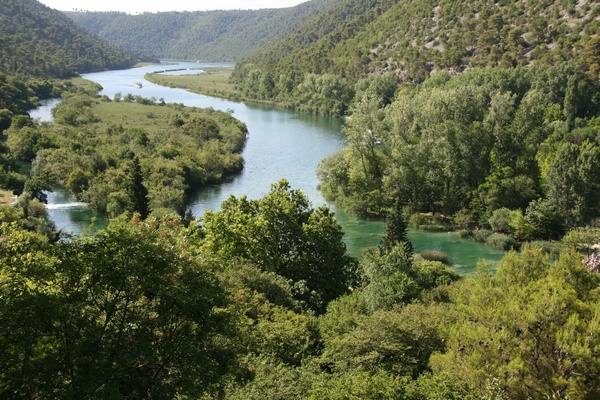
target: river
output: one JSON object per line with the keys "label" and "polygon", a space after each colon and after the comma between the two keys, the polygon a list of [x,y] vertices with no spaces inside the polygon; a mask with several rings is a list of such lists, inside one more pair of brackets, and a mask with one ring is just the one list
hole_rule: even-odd
{"label": "river", "polygon": [[[171,73],[198,73],[198,68],[210,67],[215,64],[180,63],[176,66],[153,65],[123,70],[84,74],[84,78],[99,83],[103,88],[101,94],[111,97],[120,92],[123,96],[128,93],[198,107],[233,111],[233,115],[247,125],[250,133],[243,153],[245,167],[242,173],[230,181],[223,184],[202,189],[192,203],[192,209],[195,216],[201,216],[207,209],[218,210],[222,201],[232,194],[239,197],[245,194],[250,198],[258,198],[267,193],[273,183],[283,178],[287,179],[293,188],[302,190],[315,206],[326,202],[317,188],[318,180],[315,174],[316,167],[322,159],[345,146],[345,140],[341,132],[342,120],[289,111],[266,106],[252,105],[195,94],[181,89],[168,88],[156,85],[143,78],[146,73],[173,68],[186,70]],[[411,231],[410,236],[416,251],[431,249],[445,251],[457,272],[468,274],[473,272],[479,259],[486,259],[493,267],[502,256],[502,252],[481,244],[461,239],[456,235],[426,233]],[[367,221],[359,220],[330,204],[345,232],[344,238],[350,254],[357,256],[367,247],[377,245],[385,225],[378,221]],[[65,191],[50,192],[48,209],[50,216],[57,226],[75,234],[80,233],[89,226],[92,215],[83,204],[71,201]],[[47,120],[51,118],[50,109],[55,103],[31,112],[32,117]],[[137,81],[143,84],[141,88],[134,86]],[[106,223],[100,218],[100,225]]]}

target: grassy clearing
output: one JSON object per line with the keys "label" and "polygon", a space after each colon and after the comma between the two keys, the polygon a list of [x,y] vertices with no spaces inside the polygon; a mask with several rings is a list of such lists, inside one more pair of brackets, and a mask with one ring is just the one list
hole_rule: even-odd
{"label": "grassy clearing", "polygon": [[194,115],[197,109],[199,115],[203,115],[200,109],[189,107],[184,107],[175,105],[167,106],[139,104],[140,103],[122,101],[118,102],[108,102],[99,100],[93,106],[92,111],[102,122],[99,123],[100,126],[107,126],[115,124],[125,127],[132,127],[141,128],[151,133],[162,131],[172,128],[169,124],[173,121],[175,114],[189,114]]}
{"label": "grassy clearing", "polygon": [[240,94],[235,88],[234,84],[229,83],[229,78],[234,67],[214,67],[212,68],[207,68],[204,72],[192,75],[165,75],[154,73],[150,74],[146,74],[145,79],[162,86],[173,87],[185,89],[195,93],[233,99],[239,98]]}
{"label": "grassy clearing", "polygon": [[99,84],[83,78],[81,77],[69,78],[69,82],[76,88],[80,91],[86,93],[91,94],[95,94],[102,90],[102,86]]}

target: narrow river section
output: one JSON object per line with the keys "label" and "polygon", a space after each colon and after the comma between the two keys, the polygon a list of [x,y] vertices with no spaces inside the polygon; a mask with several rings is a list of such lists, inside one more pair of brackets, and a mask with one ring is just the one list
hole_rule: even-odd
{"label": "narrow river section", "polygon": [[[117,93],[139,95],[146,98],[162,99],[166,102],[233,112],[233,116],[248,125],[249,135],[243,154],[245,165],[243,172],[226,183],[201,189],[192,203],[192,209],[195,216],[201,216],[207,210],[218,210],[221,203],[231,195],[238,197],[245,195],[253,199],[261,197],[269,191],[272,184],[283,178],[289,181],[292,188],[302,190],[315,207],[326,202],[317,188],[318,180],[315,173],[316,168],[321,160],[344,147],[345,139],[341,132],[342,120],[283,110],[268,106],[252,105],[196,94],[180,89],[168,88],[153,84],[143,78],[146,73],[168,69],[179,69],[175,73],[199,74],[199,69],[217,65],[181,62],[175,66],[154,65],[122,70],[85,74],[84,78],[98,83],[104,88],[100,94],[113,98]],[[417,252],[429,249],[445,251],[457,272],[471,274],[479,261],[485,258],[493,269],[504,253],[481,244],[461,239],[454,234],[435,234],[410,231],[409,235]],[[359,256],[366,247],[376,246],[385,227],[382,222],[359,220],[330,204],[345,232],[345,239],[350,255]],[[57,226],[75,234],[80,233],[89,226],[92,215],[81,203],[73,202],[64,191],[58,190],[49,195],[48,213]],[[47,121],[51,119],[50,109],[56,102],[31,112],[32,117]]]}

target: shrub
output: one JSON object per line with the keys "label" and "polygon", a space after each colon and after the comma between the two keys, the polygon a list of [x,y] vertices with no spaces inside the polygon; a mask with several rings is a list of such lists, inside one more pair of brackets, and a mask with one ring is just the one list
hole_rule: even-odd
{"label": "shrub", "polygon": [[559,256],[561,251],[566,251],[569,247],[560,242],[540,241],[532,241],[524,244],[523,247],[532,248],[539,248],[543,251],[552,259],[557,260]]}
{"label": "shrub", "polygon": [[420,230],[434,232],[440,232],[447,231],[448,229],[448,227],[444,225],[433,224],[431,225],[421,225],[417,228]]}
{"label": "shrub", "polygon": [[466,229],[462,229],[458,231],[458,235],[460,238],[469,239],[473,239],[474,237],[474,233],[472,230]]}
{"label": "shrub", "polygon": [[488,245],[501,250],[517,250],[519,246],[517,241],[512,237],[508,235],[504,234],[492,234],[487,237],[485,243]]}
{"label": "shrub", "polygon": [[415,213],[410,216],[408,224],[410,228],[419,229],[420,229],[421,226],[426,225],[431,223],[431,221],[432,217],[428,215],[419,213]]}
{"label": "shrub", "polygon": [[510,232],[510,210],[507,208],[501,208],[494,211],[488,221],[489,224],[494,231],[499,232],[503,232],[505,233]]}
{"label": "shrub", "polygon": [[485,229],[480,229],[472,232],[473,234],[473,239],[477,241],[485,243],[487,238],[491,235],[493,234],[493,232],[489,230]]}
{"label": "shrub", "polygon": [[420,253],[420,254],[423,259],[430,261],[437,261],[446,264],[448,263],[448,255],[446,252],[435,250],[426,250]]}

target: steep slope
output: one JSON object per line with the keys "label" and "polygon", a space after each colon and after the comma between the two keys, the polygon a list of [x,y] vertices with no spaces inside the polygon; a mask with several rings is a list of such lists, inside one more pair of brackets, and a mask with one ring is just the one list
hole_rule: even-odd
{"label": "steep slope", "polygon": [[126,53],[126,51],[93,36],[75,24],[61,12],[49,8],[34,0],[3,0],[0,4],[0,72],[12,75],[44,77],[68,77],[81,73],[99,70],[123,68],[133,65],[139,58],[135,55]]}
{"label": "steep slope", "polygon": [[334,74],[355,82],[367,75],[393,72],[405,81],[422,82],[432,71],[445,69],[456,72],[479,66],[498,66],[507,67],[538,62],[553,63],[575,58],[591,64],[599,49],[596,37],[600,28],[600,3],[596,1],[575,0],[567,1],[550,0],[538,1],[477,0],[473,1],[429,0],[335,0],[323,9],[320,14],[308,19],[294,32],[252,55],[237,65],[236,77],[242,83],[252,70],[269,71],[272,76],[288,76],[297,86],[307,73]]}
{"label": "steep slope", "polygon": [[270,40],[297,26],[307,17],[332,0],[313,0],[291,8],[277,9],[192,12],[165,12],[134,15],[118,12],[66,12],[66,15],[82,27],[111,42],[132,49],[155,55],[162,58],[234,62],[263,46]]}

